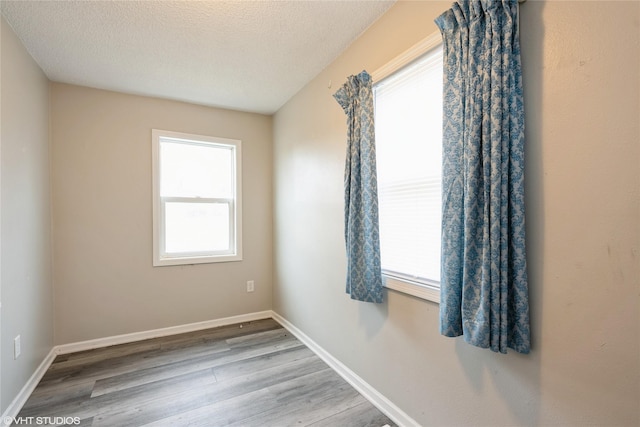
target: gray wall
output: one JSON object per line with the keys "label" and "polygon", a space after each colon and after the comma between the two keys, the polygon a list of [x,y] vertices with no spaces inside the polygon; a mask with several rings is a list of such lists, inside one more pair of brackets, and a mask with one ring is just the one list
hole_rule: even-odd
{"label": "gray wall", "polygon": [[[52,283],[51,272],[51,212],[49,174],[49,145],[48,80],[26,51],[4,19],[0,17],[1,35],[1,95],[0,192],[1,218],[0,241],[2,266],[0,278],[2,300],[1,325],[1,413],[6,409],[51,349],[53,341]],[[21,335],[22,354],[17,360],[13,360],[13,338]]]}
{"label": "gray wall", "polygon": [[[224,110],[171,101],[53,83],[51,87],[52,143],[52,165],[55,307],[55,344],[61,344],[226,317],[271,309],[272,273],[272,119],[268,116]],[[152,128],[242,140],[243,164],[243,261],[238,262],[158,267],[152,267],[151,134]],[[247,280],[255,280],[255,293],[246,293]]]}
{"label": "gray wall", "polygon": [[464,344],[462,340],[438,336],[438,305],[391,291],[382,305],[352,302],[344,292],[345,263],[344,259],[342,179],[346,133],[345,116],[331,95],[348,76],[364,69],[372,72],[437,29],[432,20],[451,5],[449,1],[398,3],[274,116],[275,257],[274,310],[282,315],[423,425],[577,425],[639,425],[639,346],[639,167],[639,4],[635,2],[525,2],[521,8],[521,34],[527,118],[527,164],[526,177],[530,286],[533,350],[530,355],[500,355]]}

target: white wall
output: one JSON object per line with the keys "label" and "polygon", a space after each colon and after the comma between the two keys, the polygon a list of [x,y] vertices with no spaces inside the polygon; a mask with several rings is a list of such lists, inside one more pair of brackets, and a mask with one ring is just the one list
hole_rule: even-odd
{"label": "white wall", "polygon": [[539,2],[530,0],[521,6],[521,35],[527,123],[526,204],[533,350],[530,355],[501,355],[467,345],[461,340],[438,336],[438,305],[390,291],[384,304],[376,305],[352,302],[344,292],[345,263],[344,259],[342,178],[346,135],[345,115],[331,96],[348,75],[367,69],[370,73],[437,29],[433,21],[451,2],[399,2],[320,75],[295,96],[274,117],[274,179],[275,243],[274,310],[285,317],[423,425],[473,426],[524,425],[638,425],[640,396],[639,263],[640,218],[639,199],[639,122],[640,4],[636,2]]}
{"label": "white wall", "polygon": [[[272,169],[272,119],[268,116],[224,110],[165,100],[116,93],[56,83],[51,83],[52,141],[52,160],[55,308],[55,344],[61,344],[220,318],[270,309],[272,289]],[[243,262],[156,267],[152,265],[151,133],[152,128],[243,140]],[[255,293],[246,293],[246,280],[255,280]]]}
{"label": "white wall", "polygon": [[[0,17],[1,37],[1,105],[0,201],[2,209],[0,236],[2,267],[0,278],[2,299],[1,326],[1,395],[0,414],[5,410],[53,346],[53,324],[51,264],[51,219],[49,173],[49,145],[48,80],[24,48],[4,19]],[[13,360],[13,338],[21,335],[22,354],[17,360]]]}

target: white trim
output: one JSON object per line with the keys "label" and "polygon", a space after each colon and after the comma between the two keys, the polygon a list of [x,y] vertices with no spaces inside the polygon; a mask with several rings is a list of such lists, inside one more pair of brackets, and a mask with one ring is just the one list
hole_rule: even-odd
{"label": "white trim", "polygon": [[434,288],[393,277],[387,276],[383,274],[383,284],[386,288],[390,289],[417,297],[426,300],[440,304],[440,291],[438,288]]}
{"label": "white trim", "polygon": [[400,427],[420,427],[418,423],[388,399],[320,346],[300,330],[280,315],[272,310],[265,311],[188,324],[97,339],[55,346],[51,350],[3,414],[0,423],[0,427],[10,426],[4,421],[16,417],[56,357],[58,355],[99,348],[149,339],[246,322],[272,318],[288,330],[317,355],[347,382],[382,412],[390,418]]}
{"label": "white trim", "polygon": [[371,75],[373,82],[378,82],[382,80],[399,69],[410,63],[426,53],[430,50],[442,43],[442,37],[440,32],[436,31],[427,37],[417,43],[381,67],[374,71]]}
{"label": "white trim", "polygon": [[50,351],[11,403],[7,408],[2,415],[2,419],[0,423],[2,427],[11,425],[11,422],[7,423],[7,420],[12,421],[18,414],[52,363],[56,356],[55,347],[50,350]]}
{"label": "white trim", "polygon": [[392,420],[400,427],[420,427],[420,425],[407,414],[341,362],[325,350],[309,337],[296,327],[276,312],[272,312],[273,318],[308,347],[346,381],[375,406]]}
{"label": "white trim", "polygon": [[5,422],[16,417],[54,360],[57,355],[65,354],[115,345],[189,332],[246,322],[271,318],[273,313],[270,309],[266,311],[257,312],[223,318],[146,331],[120,335],[73,343],[54,346],[21,390],[2,415],[0,422],[0,427],[12,425]]}
{"label": "white trim", "polygon": [[84,341],[56,346],[54,349],[57,354],[64,354],[127,343],[148,339],[184,333],[240,323],[271,318],[271,311],[258,312],[212,320],[193,323],[170,327],[138,332]]}

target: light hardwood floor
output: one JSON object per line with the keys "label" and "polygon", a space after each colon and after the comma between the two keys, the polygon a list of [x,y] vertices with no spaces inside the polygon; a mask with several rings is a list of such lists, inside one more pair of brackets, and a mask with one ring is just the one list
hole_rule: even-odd
{"label": "light hardwood floor", "polygon": [[352,427],[395,425],[390,420],[348,384],[309,349],[272,319],[251,322],[58,356],[35,389],[18,416],[24,417],[79,417],[81,426],[283,426],[311,426]]}

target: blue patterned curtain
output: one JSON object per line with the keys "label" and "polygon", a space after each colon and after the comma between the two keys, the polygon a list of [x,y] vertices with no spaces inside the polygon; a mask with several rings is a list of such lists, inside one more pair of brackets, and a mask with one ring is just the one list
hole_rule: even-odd
{"label": "blue patterned curtain", "polygon": [[345,236],[347,256],[347,282],[346,291],[354,300],[379,303],[383,300],[380,254],[376,160],[373,113],[373,104],[372,83],[370,75],[364,71],[356,76],[350,76],[345,84],[333,95],[344,110],[347,116],[348,135],[344,181],[345,197]]}
{"label": "blue patterned curtain", "polygon": [[505,354],[509,347],[522,354],[530,351],[528,291],[526,267],[523,179],[524,157],[524,117],[518,24],[518,0],[461,0],[436,19],[444,40],[443,211],[440,323],[441,334],[452,337],[461,335],[471,344]]}

